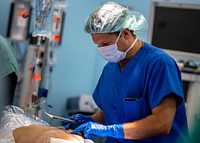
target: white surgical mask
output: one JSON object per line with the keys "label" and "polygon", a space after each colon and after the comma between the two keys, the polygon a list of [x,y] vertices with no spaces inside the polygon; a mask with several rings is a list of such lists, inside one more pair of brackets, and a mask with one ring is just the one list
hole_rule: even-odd
{"label": "white surgical mask", "polygon": [[117,38],[116,42],[113,44],[108,46],[98,47],[98,50],[101,56],[106,60],[112,62],[118,62],[122,60],[126,57],[127,53],[130,49],[134,46],[138,39],[136,36],[136,38],[131,45],[127,50],[127,51],[123,52],[118,50],[117,43],[119,39],[122,32],[121,31]]}

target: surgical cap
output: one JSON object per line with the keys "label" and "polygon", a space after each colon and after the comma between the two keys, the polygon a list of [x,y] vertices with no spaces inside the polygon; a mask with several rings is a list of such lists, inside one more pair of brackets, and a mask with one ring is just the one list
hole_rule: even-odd
{"label": "surgical cap", "polygon": [[84,31],[90,34],[101,33],[110,33],[122,31],[123,29],[128,28],[129,30],[133,30],[136,34],[140,33],[148,28],[148,23],[145,18],[141,13],[135,11],[131,11],[128,9],[114,2],[106,2],[98,7],[87,17],[84,28]]}

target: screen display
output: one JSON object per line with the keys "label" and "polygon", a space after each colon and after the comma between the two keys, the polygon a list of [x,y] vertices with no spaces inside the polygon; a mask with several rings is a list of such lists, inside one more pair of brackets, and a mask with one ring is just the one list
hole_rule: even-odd
{"label": "screen display", "polygon": [[152,39],[151,43],[156,46],[165,49],[195,53],[200,54],[200,9],[175,8],[173,7],[162,7],[156,6],[155,8],[154,21],[153,28]]}

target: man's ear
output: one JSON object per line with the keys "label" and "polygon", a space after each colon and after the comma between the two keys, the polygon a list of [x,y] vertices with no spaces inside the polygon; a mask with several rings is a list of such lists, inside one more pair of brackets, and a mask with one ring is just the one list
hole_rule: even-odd
{"label": "man's ear", "polygon": [[132,37],[131,31],[127,28],[126,27],[123,31],[123,33],[122,33],[125,39],[126,40],[130,38],[131,35]]}

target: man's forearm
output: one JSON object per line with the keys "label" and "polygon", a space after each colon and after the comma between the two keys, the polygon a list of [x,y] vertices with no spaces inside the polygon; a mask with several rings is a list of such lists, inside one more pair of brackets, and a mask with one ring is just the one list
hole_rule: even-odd
{"label": "man's forearm", "polygon": [[123,127],[124,127],[124,138],[131,139],[142,139],[160,135],[165,134],[165,128],[163,124],[159,124],[156,120],[152,119],[155,117],[150,116],[146,118],[135,122],[129,123],[125,123]]}
{"label": "man's forearm", "polygon": [[170,96],[169,96],[164,99],[161,102],[158,106],[153,109],[152,114],[143,119],[133,122],[129,123],[125,123],[123,126],[124,130],[124,138],[131,139],[141,139],[158,136],[160,135],[164,135],[168,134],[171,128],[176,110],[176,97]]}
{"label": "man's forearm", "polygon": [[96,122],[103,124],[105,123],[104,120],[104,116],[102,111],[100,111],[102,110],[98,111],[92,115],[93,120]]}

